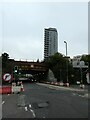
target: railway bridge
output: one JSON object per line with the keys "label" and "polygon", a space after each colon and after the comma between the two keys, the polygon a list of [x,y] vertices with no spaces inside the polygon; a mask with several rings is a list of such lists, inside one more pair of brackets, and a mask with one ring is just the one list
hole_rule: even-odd
{"label": "railway bridge", "polygon": [[48,73],[48,69],[46,65],[44,64],[46,63],[40,62],[35,62],[21,61],[16,61],[12,59],[9,59],[8,65],[8,69],[5,70],[4,73],[8,72],[13,75],[15,69],[17,68],[18,72],[18,74],[23,74],[21,75],[26,74],[33,74],[31,75],[37,76],[38,81],[39,80],[43,80],[46,79]]}

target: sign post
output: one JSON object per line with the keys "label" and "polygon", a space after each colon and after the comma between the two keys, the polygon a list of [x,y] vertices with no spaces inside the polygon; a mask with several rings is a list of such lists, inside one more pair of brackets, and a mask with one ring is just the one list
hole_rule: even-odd
{"label": "sign post", "polygon": [[84,88],[85,86],[83,82],[83,79],[82,68],[84,65],[84,61],[80,61],[80,65],[81,77],[80,88]]}

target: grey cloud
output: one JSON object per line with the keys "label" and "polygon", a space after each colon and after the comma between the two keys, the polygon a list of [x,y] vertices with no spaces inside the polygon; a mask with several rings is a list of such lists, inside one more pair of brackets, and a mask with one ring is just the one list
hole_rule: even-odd
{"label": "grey cloud", "polygon": [[[87,43],[88,37],[87,39],[88,25],[88,5],[85,3],[42,3],[22,4],[19,3],[15,4],[8,4],[4,5],[2,10],[4,11],[4,22],[3,20],[4,26],[3,31],[4,35],[4,39],[2,36],[3,44],[3,51],[5,51],[9,52],[12,57],[21,58],[21,57],[27,59],[33,59],[38,58],[43,59],[44,39],[44,28],[47,27],[53,27],[57,28],[59,39],[58,37],[59,43],[59,52],[64,52],[65,51],[65,47],[63,41],[66,40],[67,40],[69,46],[68,49],[69,55],[73,55],[75,54],[82,53],[82,54],[87,52]],[[79,44],[83,43],[82,44],[82,45]],[[1,12],[0,15],[1,17]],[[0,21],[1,23],[1,19]]]}

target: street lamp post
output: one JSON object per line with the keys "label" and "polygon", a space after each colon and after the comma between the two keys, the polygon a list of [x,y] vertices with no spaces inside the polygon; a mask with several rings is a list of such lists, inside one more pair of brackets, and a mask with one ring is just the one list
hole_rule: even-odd
{"label": "street lamp post", "polygon": [[[67,84],[68,82],[68,60],[66,60],[66,64],[67,70]],[[65,40],[64,42],[66,45],[66,58],[67,56],[67,42]]]}

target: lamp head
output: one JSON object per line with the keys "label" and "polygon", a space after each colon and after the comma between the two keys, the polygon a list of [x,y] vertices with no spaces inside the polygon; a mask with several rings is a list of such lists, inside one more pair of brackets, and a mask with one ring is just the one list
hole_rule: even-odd
{"label": "lamp head", "polygon": [[66,41],[63,42],[66,43]]}

